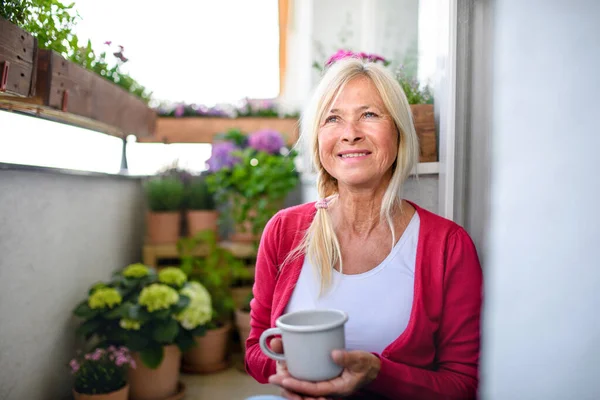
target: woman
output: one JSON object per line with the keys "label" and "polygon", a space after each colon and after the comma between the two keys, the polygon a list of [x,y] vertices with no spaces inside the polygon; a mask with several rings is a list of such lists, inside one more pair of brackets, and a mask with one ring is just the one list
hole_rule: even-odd
{"label": "woman", "polygon": [[[474,245],[464,229],[399,197],[402,184],[418,162],[418,143],[406,97],[390,72],[381,65],[351,57],[335,62],[325,73],[302,120],[302,135],[310,140],[313,159],[318,175],[318,190],[321,200],[283,210],[273,217],[265,229],[257,257],[254,297],[251,307],[251,332],[246,344],[246,370],[259,382],[279,385],[287,399],[302,399],[344,397],[372,399],[475,399],[478,381],[479,335],[482,275]],[[314,383],[296,380],[287,373],[284,363],[276,363],[261,352],[258,340],[264,330],[275,325],[275,320],[284,313],[311,308],[334,308],[346,311],[350,317],[345,329],[347,349],[333,352],[334,361],[345,368],[342,375],[330,381]],[[282,351],[281,340],[275,339],[270,342],[274,351]]]}

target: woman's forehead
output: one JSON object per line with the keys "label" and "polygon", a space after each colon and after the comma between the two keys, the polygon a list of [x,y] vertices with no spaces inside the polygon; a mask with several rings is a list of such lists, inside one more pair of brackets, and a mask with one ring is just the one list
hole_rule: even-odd
{"label": "woman's forehead", "polygon": [[380,94],[377,88],[370,78],[363,76],[354,78],[337,90],[326,110],[326,112],[363,110],[369,107],[385,108]]}

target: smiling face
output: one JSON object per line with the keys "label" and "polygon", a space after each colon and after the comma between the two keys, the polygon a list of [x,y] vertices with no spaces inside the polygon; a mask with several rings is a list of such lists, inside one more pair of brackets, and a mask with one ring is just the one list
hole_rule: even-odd
{"label": "smiling face", "polygon": [[359,76],[347,83],[319,123],[318,140],[319,159],[324,169],[338,181],[338,189],[344,186],[351,188],[375,188],[387,185],[392,175],[392,166],[397,157],[398,145],[398,133],[393,120],[387,111],[379,92],[369,77]]}

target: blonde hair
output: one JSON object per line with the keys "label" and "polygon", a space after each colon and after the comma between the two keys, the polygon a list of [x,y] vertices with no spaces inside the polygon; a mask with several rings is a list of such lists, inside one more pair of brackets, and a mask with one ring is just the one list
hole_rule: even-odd
{"label": "blonde hair", "polygon": [[[361,76],[369,78],[377,89],[388,112],[394,122],[398,132],[398,147],[397,156],[393,166],[393,174],[384,195],[380,211],[380,219],[387,221],[392,233],[392,248],[395,243],[395,232],[392,214],[401,201],[400,193],[402,185],[417,163],[419,152],[418,140],[414,127],[410,107],[402,89],[392,73],[382,65],[354,58],[348,58],[336,62],[325,72],[301,118],[300,129],[300,140],[309,145],[311,162],[317,175],[317,190],[320,198],[330,197],[338,193],[337,182],[322,166],[319,157],[318,131],[325,114],[349,81]],[[321,292],[330,286],[333,267],[338,263],[342,273],[342,259],[340,245],[330,216],[326,209],[317,209],[315,217],[307,231],[301,244],[289,254],[287,261],[304,253],[321,274]]]}

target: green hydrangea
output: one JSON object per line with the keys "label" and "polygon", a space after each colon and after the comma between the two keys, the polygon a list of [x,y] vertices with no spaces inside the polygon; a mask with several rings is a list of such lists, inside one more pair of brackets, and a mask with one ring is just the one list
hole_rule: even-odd
{"label": "green hydrangea", "polygon": [[150,268],[140,263],[135,263],[137,264],[132,264],[126,267],[123,271],[123,276],[127,277],[128,278],[140,278],[146,276],[150,273]]}
{"label": "green hydrangea", "polygon": [[186,287],[181,290],[181,293],[189,297],[190,301],[189,305],[181,312],[174,317],[178,320],[185,329],[190,330],[194,329],[199,326],[203,325],[210,321],[212,317],[212,311],[211,296],[204,286],[197,282],[190,282]]}
{"label": "green hydrangea", "polygon": [[94,291],[88,298],[88,306],[92,309],[99,309],[107,307],[112,308],[122,302],[122,297],[120,293],[115,289],[110,287],[100,287]]}
{"label": "green hydrangea", "polygon": [[126,318],[122,318],[119,322],[120,327],[127,330],[140,330],[141,326],[141,322],[133,319]]}
{"label": "green hydrangea", "polygon": [[178,302],[179,298],[178,292],[174,289],[166,285],[158,283],[154,283],[142,289],[138,299],[138,303],[143,306],[150,312],[163,309],[167,309]]}
{"label": "green hydrangea", "polygon": [[161,270],[158,275],[158,280],[165,284],[172,285],[177,287],[181,287],[187,281],[187,277],[185,273],[181,269],[174,267],[168,267]]}

